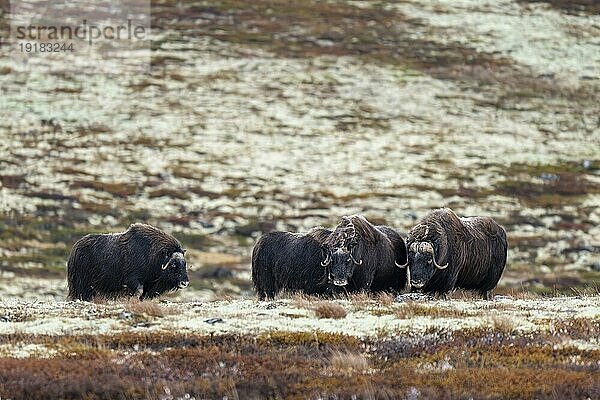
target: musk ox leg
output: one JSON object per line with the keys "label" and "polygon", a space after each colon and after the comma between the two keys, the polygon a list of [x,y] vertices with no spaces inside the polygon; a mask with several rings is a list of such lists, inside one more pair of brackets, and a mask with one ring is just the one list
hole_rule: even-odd
{"label": "musk ox leg", "polygon": [[96,295],[96,293],[91,286],[87,285],[87,287],[78,288],[69,288],[69,299],[73,300],[92,301]]}
{"label": "musk ox leg", "polygon": [[132,280],[127,282],[127,283],[123,285],[124,290],[127,296],[136,296],[134,297],[139,298],[143,295],[144,289],[143,284],[138,281],[139,280]]}
{"label": "musk ox leg", "polygon": [[491,300],[492,298],[492,291],[490,290],[486,290],[488,291],[481,291],[480,294],[481,294],[483,299],[486,300]]}
{"label": "musk ox leg", "polygon": [[266,288],[260,287],[255,287],[255,290],[258,296],[259,301],[272,300],[275,298],[276,291],[272,285],[267,285],[270,286]]}
{"label": "musk ox leg", "polygon": [[138,286],[132,287],[134,286],[129,286],[130,293],[128,294],[131,296],[141,299],[144,291],[143,285],[140,283],[136,285]]}
{"label": "musk ox leg", "polygon": [[152,286],[148,287],[144,287],[140,296],[139,299],[142,300],[152,299],[157,297],[161,295],[161,294],[153,284]]}
{"label": "musk ox leg", "polygon": [[277,291],[273,282],[255,280],[254,287],[256,293],[257,293],[259,301],[273,300]]}
{"label": "musk ox leg", "polygon": [[440,292],[439,294],[438,292],[436,297],[441,300],[447,301],[449,299],[449,295],[448,292]]}
{"label": "musk ox leg", "polygon": [[259,300],[273,300],[278,292],[276,283],[274,281],[275,278],[270,274],[266,277],[260,277],[264,279],[260,284],[255,287],[259,297]]}
{"label": "musk ox leg", "polygon": [[265,291],[266,297],[269,300],[274,300],[277,292],[274,287],[271,287]]}
{"label": "musk ox leg", "polygon": [[262,290],[258,290],[257,292],[259,300],[259,301],[263,301],[266,300],[266,292]]}

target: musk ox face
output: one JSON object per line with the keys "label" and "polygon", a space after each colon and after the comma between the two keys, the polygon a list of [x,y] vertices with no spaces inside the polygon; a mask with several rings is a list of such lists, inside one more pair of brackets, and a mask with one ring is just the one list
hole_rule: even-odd
{"label": "musk ox face", "polygon": [[350,244],[345,246],[335,248],[330,251],[329,278],[329,281],[336,286],[346,286],[353,275],[356,268],[362,264],[362,260],[360,260],[355,257],[357,247],[357,244]]}
{"label": "musk ox face", "polygon": [[177,290],[186,288],[190,282],[187,273],[187,264],[184,255],[185,250],[182,252],[175,252],[170,255],[165,257],[165,260],[161,267],[162,270],[160,278],[161,284],[171,289]]}
{"label": "musk ox face", "polygon": [[336,286],[342,287],[346,286],[353,275],[356,268],[363,263],[357,256],[359,248],[359,237],[350,217],[342,217],[342,221],[328,237],[325,244],[326,248],[326,256],[322,263],[328,270],[328,276],[329,282]]}
{"label": "musk ox face", "polygon": [[413,242],[409,248],[408,258],[410,267],[410,283],[414,288],[419,289],[425,286],[438,269],[442,270],[446,268],[449,264],[439,265],[436,260],[434,248],[432,244],[428,242]]}

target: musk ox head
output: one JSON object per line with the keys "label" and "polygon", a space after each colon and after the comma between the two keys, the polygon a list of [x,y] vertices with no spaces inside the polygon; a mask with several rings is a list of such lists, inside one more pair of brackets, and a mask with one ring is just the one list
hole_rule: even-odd
{"label": "musk ox head", "polygon": [[[434,231],[430,232],[429,227],[420,223],[410,231],[409,238],[408,258],[410,282],[411,286],[418,289],[424,287],[429,281],[437,270],[442,270],[448,268],[448,263],[442,264],[440,259],[445,258],[446,250],[446,242],[444,234],[439,235]],[[436,245],[441,251],[435,252]]]}
{"label": "musk ox head", "polygon": [[336,286],[345,287],[353,275],[356,268],[362,266],[362,260],[358,257],[359,237],[350,217],[343,217],[341,222],[332,233],[326,241],[326,254],[324,259],[321,264],[328,269],[328,276],[329,282]]}
{"label": "musk ox head", "polygon": [[187,264],[184,257],[185,249],[180,252],[175,252],[169,255],[165,255],[161,268],[161,272],[159,280],[160,286],[166,288],[166,290],[177,290],[186,288],[189,284],[189,279],[187,273]]}

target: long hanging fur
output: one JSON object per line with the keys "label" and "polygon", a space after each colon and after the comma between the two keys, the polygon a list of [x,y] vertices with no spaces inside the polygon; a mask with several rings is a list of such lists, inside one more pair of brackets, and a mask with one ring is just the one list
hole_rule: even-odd
{"label": "long hanging fur", "polygon": [[508,244],[506,231],[491,218],[487,217],[477,217],[459,218],[449,207],[433,211],[421,220],[419,224],[412,228],[407,239],[407,245],[410,250],[411,243],[420,242],[429,242],[433,246],[437,263],[441,265],[448,264],[446,269],[436,271],[422,290],[429,293],[444,294],[456,288],[479,291],[485,299],[490,298],[490,291],[495,288],[505,268],[507,258]]}
{"label": "long hanging fur", "polygon": [[168,280],[163,279],[168,272],[162,270],[162,266],[171,255],[177,252],[184,253],[180,243],[172,236],[154,227],[144,224],[133,224],[125,232],[109,234],[89,234],[80,239],[74,244],[67,263],[68,297],[73,300],[77,299],[89,301],[98,296],[110,298],[135,295],[139,290],[143,290],[142,298],[153,297],[166,291],[174,289]]}
{"label": "long hanging fur", "polygon": [[252,282],[260,300],[271,299],[282,290],[297,291],[307,294],[326,294],[328,283],[327,267],[321,265],[326,253],[322,242],[331,234],[330,230],[323,228],[315,228],[307,233],[273,232],[262,235],[254,246],[252,254]]}

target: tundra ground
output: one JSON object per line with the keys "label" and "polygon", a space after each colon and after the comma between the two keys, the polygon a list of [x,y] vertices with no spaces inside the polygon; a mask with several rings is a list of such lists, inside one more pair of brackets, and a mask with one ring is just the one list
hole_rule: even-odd
{"label": "tundra ground", "polygon": [[10,300],[0,302],[0,396],[11,399],[32,398],[148,398],[152,399],[225,398],[499,398],[574,399],[597,398],[600,393],[600,309],[598,296],[518,299],[501,296],[492,302],[467,298],[439,301],[418,298],[356,295],[348,299],[327,300],[297,296],[264,303],[251,299],[204,302],[109,302],[102,304],[79,302],[38,302]]}

